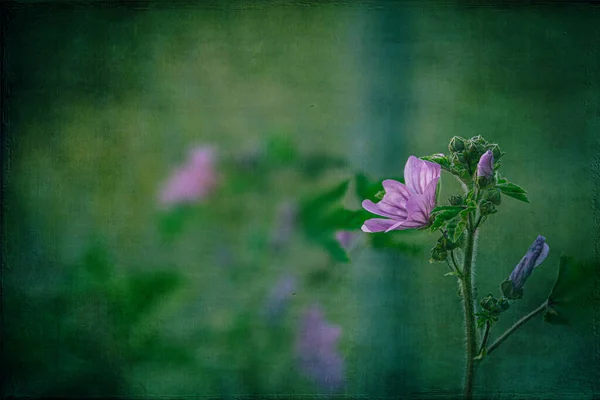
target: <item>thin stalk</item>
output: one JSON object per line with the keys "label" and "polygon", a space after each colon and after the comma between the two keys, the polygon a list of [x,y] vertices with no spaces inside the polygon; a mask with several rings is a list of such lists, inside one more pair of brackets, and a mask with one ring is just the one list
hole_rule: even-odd
{"label": "thin stalk", "polygon": [[527,322],[545,310],[547,306],[547,301],[544,301],[540,306],[519,320],[506,331],[488,348],[487,353],[489,355],[503,342],[513,333],[520,327]]}
{"label": "thin stalk", "polygon": [[468,232],[464,255],[461,284],[464,309],[466,349],[466,359],[464,389],[464,399],[472,399],[474,375],[474,369],[477,346],[476,329],[475,323],[473,287],[472,283],[474,250],[476,231],[473,225],[471,215],[468,216]]}
{"label": "thin stalk", "polygon": [[451,253],[451,259],[454,266],[459,273],[461,272],[459,266],[458,268],[458,263],[455,257],[454,250],[453,250],[449,253]]}
{"label": "thin stalk", "polygon": [[491,327],[491,323],[488,321],[487,320],[484,333],[480,347],[478,352],[478,356],[484,350],[486,345],[489,340]]}

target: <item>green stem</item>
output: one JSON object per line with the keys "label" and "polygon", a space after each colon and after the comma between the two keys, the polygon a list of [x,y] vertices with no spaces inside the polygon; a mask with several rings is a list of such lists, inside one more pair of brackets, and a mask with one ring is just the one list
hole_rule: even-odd
{"label": "green stem", "polygon": [[488,355],[492,353],[498,346],[520,327],[527,322],[537,315],[541,313],[546,309],[547,305],[547,301],[545,301],[537,308],[530,313],[519,320],[506,331],[488,348],[487,353]]}
{"label": "green stem", "polygon": [[491,323],[488,321],[486,324],[484,333],[480,347],[478,352],[478,356],[484,350],[486,345],[489,340],[491,327]]}
{"label": "green stem", "polygon": [[471,215],[469,215],[468,225],[467,240],[465,250],[461,284],[464,309],[466,349],[466,359],[464,389],[464,399],[472,399],[474,375],[474,369],[477,346],[476,339],[476,331],[474,311],[474,301],[472,279],[474,265],[473,264],[476,230],[473,225]]}

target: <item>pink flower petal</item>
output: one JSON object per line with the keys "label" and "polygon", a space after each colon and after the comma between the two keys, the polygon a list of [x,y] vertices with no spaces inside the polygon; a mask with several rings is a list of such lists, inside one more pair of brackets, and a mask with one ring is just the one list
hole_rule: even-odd
{"label": "pink flower petal", "polygon": [[415,222],[419,223],[423,226],[427,224],[429,219],[429,213],[427,199],[424,195],[414,195],[407,203],[408,219]]}
{"label": "pink flower petal", "polygon": [[383,202],[383,200],[378,203],[374,203],[370,200],[364,200],[362,203],[363,208],[368,211],[374,214],[390,218],[398,219],[398,218],[406,215],[406,211],[399,208]]}
{"label": "pink flower petal", "polygon": [[428,209],[427,214],[430,214],[432,209],[434,208],[436,204],[436,200],[437,196],[436,197],[437,185],[438,183],[440,178],[439,177],[434,179],[426,186],[424,193],[424,195],[427,201],[426,202]]}
{"label": "pink flower petal", "polygon": [[440,176],[441,168],[439,165],[428,161],[421,160],[414,156],[410,156],[405,166],[404,174],[404,178],[406,182],[406,185],[412,194],[424,194],[426,186],[434,179]]}
{"label": "pink flower petal", "polygon": [[381,232],[385,231],[398,222],[398,221],[390,219],[373,218],[365,221],[361,229],[364,232],[370,233]]}
{"label": "pink flower petal", "polygon": [[394,180],[388,180],[383,180],[382,184],[385,190],[386,194],[384,198],[388,203],[393,204],[397,204],[399,205],[404,204],[410,198],[411,194],[408,188],[403,184]]}

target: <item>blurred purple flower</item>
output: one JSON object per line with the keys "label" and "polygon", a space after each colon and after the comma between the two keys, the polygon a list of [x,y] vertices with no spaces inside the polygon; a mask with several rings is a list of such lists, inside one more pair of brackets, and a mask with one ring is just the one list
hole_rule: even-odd
{"label": "blurred purple flower", "polygon": [[341,333],[341,329],[339,326],[329,325],[324,318],[322,310],[319,306],[315,305],[305,311],[302,319],[300,329],[296,345],[296,352],[299,362],[299,366],[302,371],[306,375],[322,388],[332,391],[340,389],[344,383],[344,363],[341,355],[337,352],[336,345]]}
{"label": "blurred purple flower", "polygon": [[283,315],[296,288],[296,277],[286,274],[275,283],[270,292],[263,310],[263,315],[267,318],[269,322],[274,323]]}
{"label": "blurred purple flower", "polygon": [[159,196],[159,201],[163,206],[168,207],[182,203],[187,203],[201,200],[210,194],[214,188],[217,182],[217,175],[214,167],[216,155],[215,150],[211,147],[196,147],[191,150],[186,164],[174,170],[170,177],[161,189]]}
{"label": "blurred purple flower", "polygon": [[357,236],[355,232],[343,230],[340,230],[335,233],[336,240],[337,240],[341,247],[345,249],[347,251],[351,248],[355,241],[356,237]]}
{"label": "blurred purple flower", "polygon": [[492,151],[488,149],[481,157],[478,163],[477,168],[477,176],[489,178],[493,176],[494,157]]}
{"label": "blurred purple flower", "polygon": [[277,212],[275,227],[272,232],[270,241],[272,248],[279,249],[289,242],[293,234],[296,225],[298,209],[296,204],[290,201],[286,201],[281,204]]}
{"label": "blurred purple flower", "polygon": [[404,173],[405,185],[394,180],[383,180],[385,194],[381,201],[375,204],[370,200],[363,201],[361,206],[371,213],[389,218],[390,219],[375,218],[365,221],[361,229],[367,233],[397,230],[402,230],[422,227],[428,225],[431,211],[436,206],[437,184],[440,177],[441,168],[438,164],[419,159],[414,156],[410,156],[405,166]]}
{"label": "blurred purple flower", "polygon": [[511,273],[509,279],[512,283],[514,291],[518,291],[522,289],[526,281],[532,273],[533,269],[542,263],[547,257],[549,253],[549,247],[545,242],[545,237],[540,235],[539,235],[530,247],[525,255]]}

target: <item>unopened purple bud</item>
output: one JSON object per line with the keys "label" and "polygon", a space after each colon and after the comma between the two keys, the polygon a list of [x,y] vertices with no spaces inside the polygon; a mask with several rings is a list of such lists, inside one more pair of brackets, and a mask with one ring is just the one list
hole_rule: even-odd
{"label": "unopened purple bud", "polygon": [[512,283],[514,291],[521,291],[526,281],[531,274],[534,268],[541,264],[546,258],[549,252],[549,247],[545,241],[545,237],[540,235],[537,238],[528,250],[526,254],[512,272],[509,277],[509,279]]}
{"label": "unopened purple bud", "polygon": [[477,166],[477,176],[480,177],[491,178],[493,175],[494,157],[492,151],[488,149],[481,157]]}

